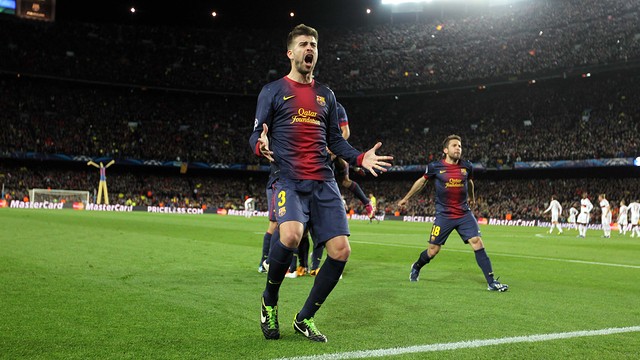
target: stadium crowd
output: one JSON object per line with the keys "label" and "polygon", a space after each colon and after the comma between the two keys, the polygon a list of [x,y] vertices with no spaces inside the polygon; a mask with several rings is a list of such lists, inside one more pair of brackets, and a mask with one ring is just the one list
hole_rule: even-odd
{"label": "stadium crowd", "polygon": [[[412,89],[472,82],[480,83],[500,79],[558,74],[578,68],[632,62],[640,59],[640,40],[637,25],[640,21],[640,7],[637,1],[623,0],[529,1],[482,14],[471,14],[410,22],[378,24],[362,27],[341,27],[319,28],[322,38],[319,42],[321,53],[315,75],[338,93],[378,92],[390,89]],[[279,28],[229,29],[158,27],[128,25],[71,23],[49,24],[2,18],[0,70],[95,81],[236,93],[256,94],[263,84],[284,74],[288,65],[283,53],[284,45],[267,39],[281,39],[287,30]]]}
{"label": "stadium crowd", "polygon": [[[350,141],[357,149],[382,140],[385,152],[394,155],[396,165],[424,164],[440,155],[441,139],[452,133],[461,135],[467,158],[488,168],[512,167],[516,161],[572,160],[634,157],[640,155],[640,95],[635,89],[640,78],[636,73],[622,72],[587,78],[557,80],[528,85],[521,84],[472,91],[464,90],[441,93],[382,98],[352,98],[338,99],[346,106],[352,134]],[[209,164],[259,164],[259,159],[248,150],[247,135],[251,132],[256,98],[100,86],[25,78],[0,77],[0,128],[0,154],[10,156],[28,153],[64,154],[75,156],[166,161],[202,162]]]}

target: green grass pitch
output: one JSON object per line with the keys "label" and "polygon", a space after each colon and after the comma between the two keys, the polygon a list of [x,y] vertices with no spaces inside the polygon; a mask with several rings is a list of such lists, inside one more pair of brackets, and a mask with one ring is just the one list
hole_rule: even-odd
{"label": "green grass pitch", "polygon": [[[602,239],[600,231],[589,230],[586,239],[575,238],[576,231],[550,236],[544,228],[482,226],[483,239],[497,275],[512,288],[506,293],[489,292],[470,248],[454,233],[437,258],[423,269],[419,283],[409,283],[409,266],[424,248],[430,224],[393,222],[373,223],[350,221],[352,254],[343,278],[316,316],[316,325],[330,340],[325,344],[313,343],[294,333],[290,322],[308,294],[314,278],[285,279],[280,296],[281,340],[265,341],[259,327],[259,306],[266,275],[256,272],[267,219],[219,216],[0,209],[0,359],[262,359],[297,357],[476,340],[640,326],[640,239],[620,236],[615,231],[610,239]],[[640,352],[640,331],[606,335],[388,356],[394,359],[467,359],[490,358],[527,359],[637,359]]]}

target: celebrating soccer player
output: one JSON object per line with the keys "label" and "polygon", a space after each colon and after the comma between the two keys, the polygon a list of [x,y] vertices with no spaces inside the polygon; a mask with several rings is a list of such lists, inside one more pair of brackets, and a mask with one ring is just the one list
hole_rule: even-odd
{"label": "celebrating soccer player", "polygon": [[379,143],[365,153],[356,150],[343,138],[339,128],[335,96],[329,88],[313,79],[313,71],[318,58],[318,34],[316,30],[301,23],[289,33],[287,40],[287,54],[291,68],[288,75],[264,86],[258,97],[254,128],[250,138],[250,145],[256,155],[267,158],[279,172],[274,185],[275,211],[279,229],[280,239],[271,248],[268,261],[269,267],[266,286],[262,296],[261,313],[261,329],[266,339],[278,339],[280,335],[278,317],[278,302],[279,290],[291,261],[294,249],[298,246],[306,224],[311,224],[312,239],[316,245],[324,243],[327,255],[304,305],[293,321],[293,329],[313,341],[326,342],[327,338],[316,328],[314,316],[338,282],[351,251],[348,239],[349,229],[339,190],[329,162],[327,149],[352,164],[361,166],[377,177],[377,171],[384,172],[391,164],[386,160],[392,160],[392,156],[379,156],[374,152],[383,144]]}
{"label": "celebrating soccer player", "polygon": [[435,200],[436,208],[436,215],[429,238],[428,248],[422,252],[416,262],[411,266],[410,281],[418,281],[421,268],[430,262],[438,253],[453,230],[457,231],[464,243],[470,244],[474,251],[476,260],[485,277],[488,284],[488,290],[502,292],[507,291],[509,287],[505,284],[501,284],[494,276],[491,262],[485,250],[477,221],[470,208],[468,201],[469,196],[468,192],[470,188],[472,204],[475,202],[474,185],[472,179],[473,169],[470,161],[461,159],[462,153],[462,145],[461,138],[457,135],[450,135],[443,142],[444,159],[428,164],[425,174],[416,181],[404,198],[398,202],[398,206],[404,206],[413,195],[423,189],[429,179],[434,179],[436,192]]}

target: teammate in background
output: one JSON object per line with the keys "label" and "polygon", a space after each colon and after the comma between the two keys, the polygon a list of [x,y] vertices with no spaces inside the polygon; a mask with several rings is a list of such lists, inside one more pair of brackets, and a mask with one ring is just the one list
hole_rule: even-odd
{"label": "teammate in background", "polygon": [[369,215],[370,222],[371,224],[374,218],[376,219],[378,224],[380,223],[380,220],[379,219],[375,217],[375,211],[377,208],[377,200],[373,193],[369,193],[369,199],[373,209],[373,214],[371,215]]}
{"label": "teammate in background", "polygon": [[435,200],[436,214],[430,235],[428,248],[421,253],[417,261],[412,265],[410,273],[410,281],[418,281],[421,268],[430,262],[438,253],[451,233],[455,229],[465,244],[469,244],[474,251],[477,263],[482,271],[488,284],[488,290],[493,291],[503,292],[508,290],[508,285],[500,283],[494,276],[491,262],[485,250],[478,223],[472,212],[468,202],[470,190],[471,196],[471,202],[475,203],[474,185],[472,180],[473,174],[473,169],[470,161],[461,159],[462,151],[461,138],[457,135],[450,135],[443,142],[444,159],[428,164],[424,175],[417,180],[403,199],[398,202],[399,207],[404,206],[412,196],[422,190],[429,179],[434,179],[436,192]]}
{"label": "teammate in background", "polygon": [[575,207],[576,206],[572,206],[569,210],[569,216],[567,221],[569,225],[569,229],[573,229],[577,230],[576,220],[577,214],[578,216],[579,212]]}
{"label": "teammate in background", "polygon": [[588,197],[586,190],[582,195],[580,213],[577,220],[578,224],[579,233],[578,237],[584,238],[586,235],[587,228],[590,218],[590,213],[593,208],[593,204],[591,202]]}
{"label": "teammate in background", "polygon": [[619,234],[624,235],[622,236],[626,235],[628,224],[628,208],[626,205],[624,200],[621,200],[620,203],[619,212],[617,221],[619,230]]}
{"label": "teammate in background", "polygon": [[559,222],[559,216],[562,212],[562,207],[559,202],[555,198],[555,196],[552,196],[549,206],[544,212],[545,213],[551,211],[551,224],[549,232],[551,234],[555,226],[558,230],[558,234],[562,234],[563,232]]}
{"label": "teammate in background", "polygon": [[348,239],[349,229],[335,176],[329,163],[327,148],[333,153],[355,165],[359,165],[366,169],[374,176],[387,170],[391,156],[378,156],[375,152],[382,144],[378,143],[364,154],[355,149],[343,138],[339,128],[335,96],[329,88],[313,79],[313,72],[318,56],[318,32],[312,28],[300,23],[287,36],[287,56],[290,61],[291,70],[288,75],[264,86],[258,97],[254,127],[249,142],[254,154],[267,158],[280,172],[274,186],[274,194],[277,201],[275,210],[280,236],[269,252],[269,267],[265,289],[261,301],[261,329],[266,339],[278,339],[280,335],[278,316],[278,305],[279,290],[296,247],[300,242],[306,224],[311,223],[311,234],[315,245],[325,244],[327,256],[315,280],[309,295],[302,309],[293,320],[293,329],[313,341],[326,342],[327,338],[316,327],[314,319],[315,314],[339,281],[351,251]]}
{"label": "teammate in background", "polygon": [[245,217],[247,218],[251,218],[255,209],[255,199],[248,195],[245,198],[244,206],[245,212]]}
{"label": "teammate in background", "polygon": [[268,204],[268,215],[269,223],[268,228],[263,237],[262,251],[262,255],[258,269],[258,272],[263,273],[268,272],[268,263],[267,261],[269,252],[272,244],[278,239],[277,224],[275,213],[275,202],[276,200],[273,196],[273,185],[278,175],[277,169],[271,165],[269,178],[266,187],[266,197]]}
{"label": "teammate in background", "polygon": [[640,236],[640,229],[638,226],[640,219],[640,203],[636,200],[634,201],[633,201],[629,204],[628,209],[630,214],[631,236],[631,237],[635,237],[637,234],[639,238]]}
{"label": "teammate in background", "polygon": [[612,215],[609,202],[607,201],[605,193],[598,195],[599,204],[601,211],[601,221],[604,234],[603,237],[606,238],[610,238],[611,228]]}
{"label": "teammate in background", "polygon": [[[354,194],[361,202],[365,207],[367,215],[370,219],[375,216],[375,205],[372,205],[369,198],[367,198],[364,192],[358,183],[350,179],[349,174],[349,164],[343,159],[332,154],[332,158],[335,169],[336,180],[344,187]],[[347,113],[343,106],[337,101],[337,111],[339,124],[343,138],[347,141],[350,136],[350,131]]]}

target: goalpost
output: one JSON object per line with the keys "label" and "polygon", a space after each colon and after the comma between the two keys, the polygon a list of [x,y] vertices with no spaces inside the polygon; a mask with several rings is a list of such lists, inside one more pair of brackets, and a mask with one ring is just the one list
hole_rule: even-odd
{"label": "goalpost", "polygon": [[77,202],[81,202],[88,206],[89,203],[90,195],[89,191],[73,190],[47,189],[29,189],[29,197],[31,202],[71,202],[69,203]]}

